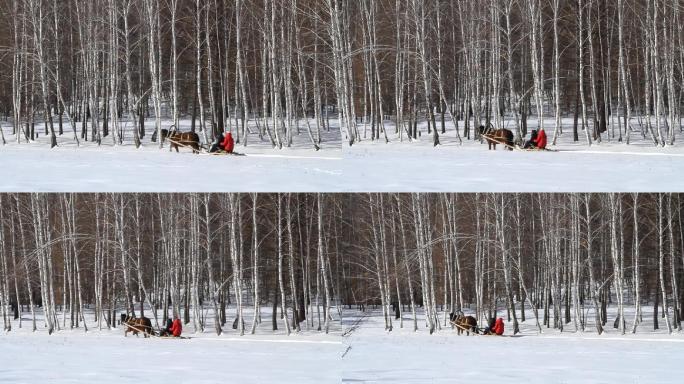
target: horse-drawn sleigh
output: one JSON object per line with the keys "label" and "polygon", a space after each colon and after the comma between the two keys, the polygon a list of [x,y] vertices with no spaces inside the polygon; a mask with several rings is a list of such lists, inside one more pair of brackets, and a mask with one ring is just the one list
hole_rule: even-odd
{"label": "horse-drawn sleigh", "polygon": [[[166,129],[161,129],[161,136],[162,142],[169,141],[170,148],[171,152],[174,148],[178,153],[180,148],[187,148],[192,150],[193,154],[211,155],[214,156],[223,155],[244,156],[244,153],[220,151],[212,152],[208,150],[208,148],[200,143],[200,138],[198,134],[194,132],[181,132],[174,129],[170,130]],[[156,143],[157,137],[157,132],[155,131],[152,137],[152,141]]]}
{"label": "horse-drawn sleigh", "polygon": [[499,331],[492,321],[488,327],[484,328],[478,328],[476,318],[472,316],[465,316],[462,312],[456,313],[451,312],[450,315],[450,321],[452,328],[456,328],[458,336],[465,332],[469,336],[471,332],[475,335],[493,335],[502,336],[504,329],[502,318],[497,320],[501,322]]}
{"label": "horse-drawn sleigh", "polygon": [[545,139],[543,147],[531,146],[525,145],[521,142],[515,142],[513,131],[504,128],[496,129],[490,124],[488,127],[482,126],[478,127],[478,132],[483,139],[487,142],[489,150],[496,149],[496,145],[498,144],[511,151],[515,150],[526,151],[540,151],[557,152],[559,151],[546,148],[546,143]]}
{"label": "horse-drawn sleigh", "polygon": [[167,329],[160,330],[158,334],[152,327],[151,320],[145,316],[137,317],[126,314],[121,314],[121,325],[125,326],[124,336],[127,337],[128,332],[132,332],[135,336],[139,336],[139,333],[143,333],[144,338],[153,337],[164,339],[189,339],[189,337],[180,336],[180,331],[176,337],[168,331],[169,325],[167,325]]}

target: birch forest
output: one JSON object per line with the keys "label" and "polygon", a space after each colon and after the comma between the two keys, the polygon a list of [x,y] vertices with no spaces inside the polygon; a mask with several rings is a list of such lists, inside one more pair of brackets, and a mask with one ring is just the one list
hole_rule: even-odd
{"label": "birch forest", "polygon": [[[52,147],[62,140],[121,143],[129,140],[137,145],[150,129],[157,132],[179,126],[179,119],[190,119],[191,130],[200,132],[206,143],[219,131],[232,131],[244,145],[250,132],[280,148],[291,144],[293,135],[305,135],[312,148],[319,148],[322,130],[339,129],[348,145],[363,140],[417,139],[424,125],[435,146],[441,135],[451,135],[459,140],[480,139],[476,126],[509,127],[520,138],[527,133],[529,125],[551,129],[554,143],[563,132],[588,145],[605,140],[629,143],[637,139],[661,146],[672,145],[682,130],[681,105],[684,76],[684,34],[680,0],[574,0],[408,0],[322,0],[163,0],[3,0],[0,5],[0,115],[12,124],[11,136],[1,140],[31,141],[38,135],[50,136]],[[145,128],[145,119],[154,121],[154,128]]]}
{"label": "birch forest", "polygon": [[[522,322],[532,322],[540,333],[547,329],[602,333],[606,327],[613,327],[623,334],[649,331],[650,325],[671,332],[681,330],[684,313],[684,223],[682,219],[684,200],[680,194],[360,194],[348,197],[348,236],[354,240],[345,247],[344,280],[342,300],[348,308],[363,311],[382,310],[386,331],[397,327],[428,330],[432,333],[448,326],[449,313],[474,313],[480,325],[496,315],[507,319],[509,332],[516,334]],[[653,317],[648,327],[644,325],[646,308]]]}
{"label": "birch forest", "polygon": [[[282,329],[288,334],[304,330],[328,332],[332,323],[340,320],[339,308],[341,224],[339,212],[339,198],[333,195],[303,194],[2,194],[0,200],[0,303],[5,331],[12,331],[12,326],[46,330],[50,333],[66,329],[106,329],[116,326],[119,314],[149,317],[156,329],[173,315],[178,315],[192,332],[231,332],[241,335],[253,333],[260,327],[271,330]],[[270,308],[270,316],[262,315],[262,308]]]}

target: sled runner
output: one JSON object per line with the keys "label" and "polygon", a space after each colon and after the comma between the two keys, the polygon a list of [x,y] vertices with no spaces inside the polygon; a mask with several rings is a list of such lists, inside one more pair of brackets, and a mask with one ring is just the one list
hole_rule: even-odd
{"label": "sled runner", "polygon": [[516,144],[516,149],[521,151],[536,152],[559,152],[559,150],[553,149],[543,148],[545,149],[535,148],[524,148],[517,145]]}
{"label": "sled runner", "polygon": [[177,337],[173,336],[156,336],[157,338],[162,339],[182,339],[187,340],[191,339],[191,337],[181,336]]}
{"label": "sled runner", "polygon": [[212,152],[204,151],[199,154],[201,155],[222,156],[246,156],[246,154],[245,153],[233,152],[229,153],[224,151]]}

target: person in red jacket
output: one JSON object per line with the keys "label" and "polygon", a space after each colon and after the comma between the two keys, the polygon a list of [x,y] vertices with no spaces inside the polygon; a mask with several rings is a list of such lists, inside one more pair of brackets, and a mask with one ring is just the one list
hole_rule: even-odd
{"label": "person in red jacket", "polygon": [[173,323],[170,330],[171,334],[175,337],[180,337],[182,332],[182,325],[180,320],[177,315],[176,316],[175,314]]}
{"label": "person in red jacket", "polygon": [[231,133],[229,132],[228,132],[225,137],[222,143],[221,142],[221,146],[225,152],[229,153],[233,153],[234,145],[234,140]]}
{"label": "person in red jacket", "polygon": [[492,330],[494,334],[499,335],[503,335],[504,331],[504,323],[502,318],[498,318]]}
{"label": "person in red jacket", "polygon": [[545,149],[547,145],[547,137],[545,133],[544,129],[540,129],[537,133],[537,136],[535,142],[535,147],[538,149]]}

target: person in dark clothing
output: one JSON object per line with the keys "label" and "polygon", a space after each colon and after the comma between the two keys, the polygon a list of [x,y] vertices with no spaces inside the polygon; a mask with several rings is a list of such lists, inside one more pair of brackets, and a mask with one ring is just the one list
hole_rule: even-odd
{"label": "person in dark clothing", "polygon": [[221,131],[216,137],[210,148],[210,153],[214,153],[220,151],[222,148],[222,144],[224,140],[224,136],[222,132]]}
{"label": "person in dark clothing", "polygon": [[531,149],[535,148],[538,134],[536,130],[532,130],[530,135],[530,139],[526,141],[523,147],[525,149]]}
{"label": "person in dark clothing", "polygon": [[164,336],[168,336],[171,334],[171,330],[173,322],[172,319],[168,318],[166,323],[166,327],[160,331],[159,335],[162,337]]}
{"label": "person in dark clothing", "polygon": [[484,329],[483,334],[486,335],[492,334],[492,333],[495,327],[496,321],[496,319],[494,318],[490,318],[489,321],[488,326]]}

